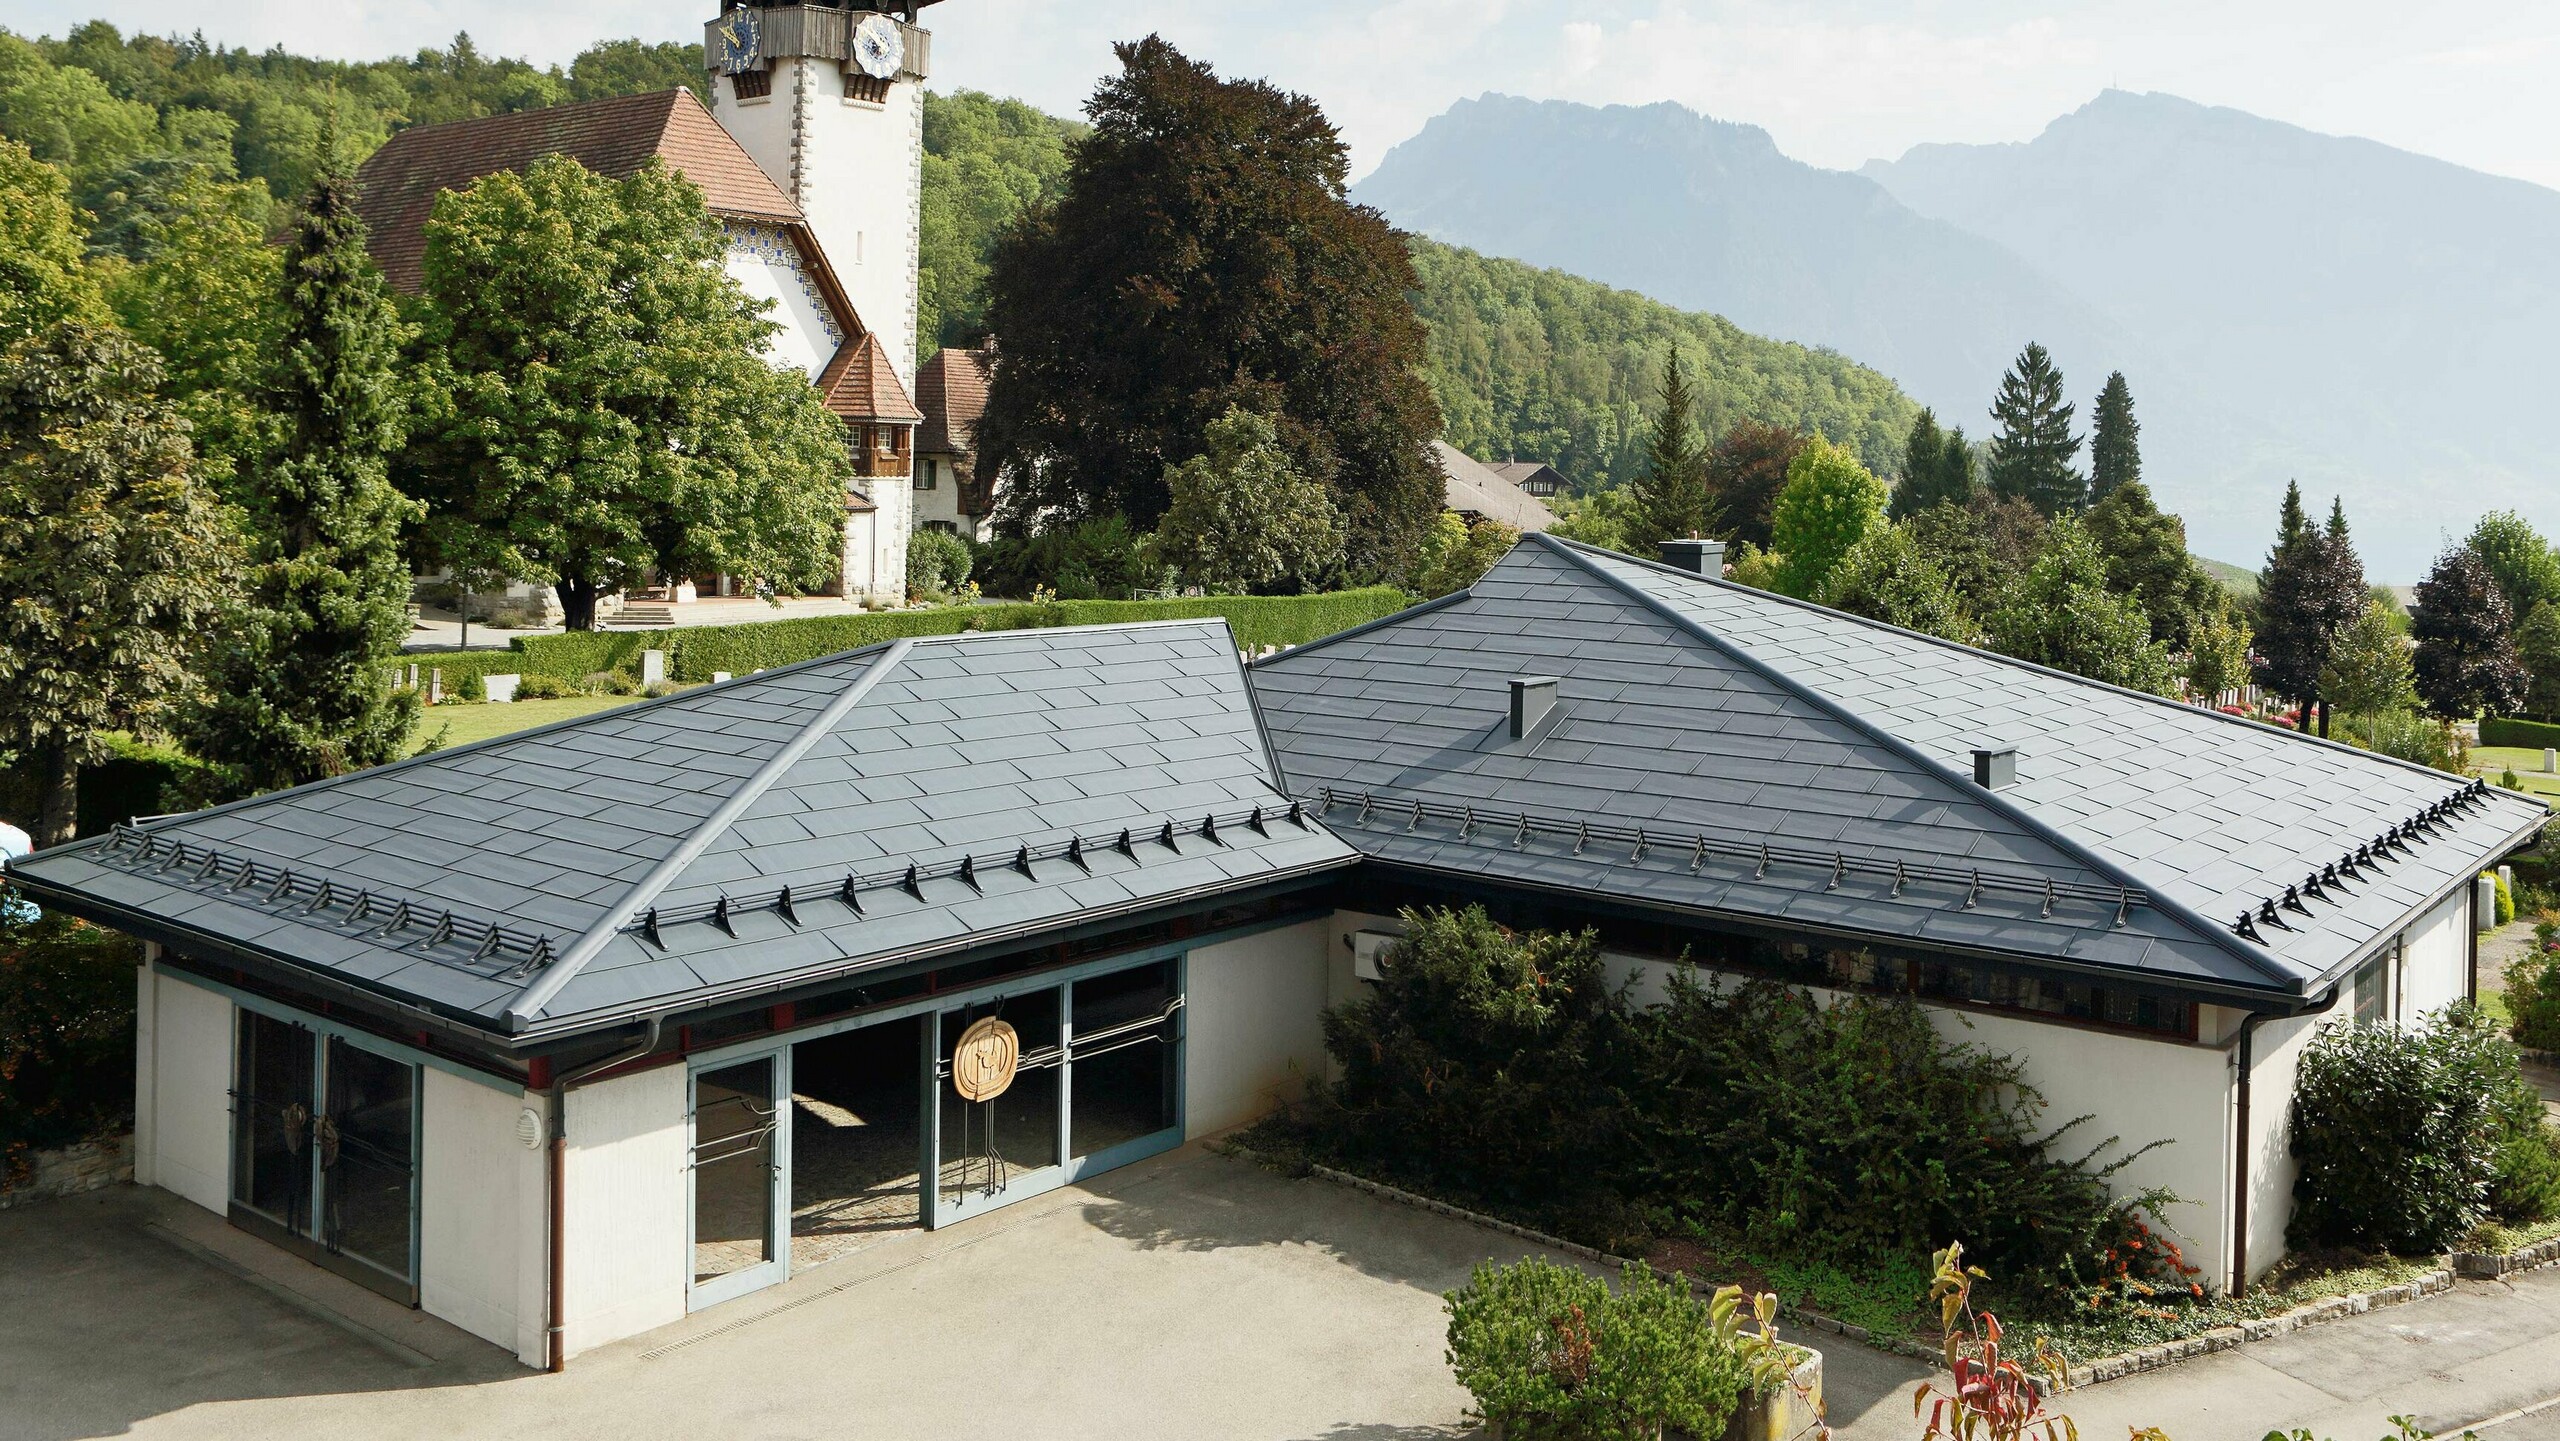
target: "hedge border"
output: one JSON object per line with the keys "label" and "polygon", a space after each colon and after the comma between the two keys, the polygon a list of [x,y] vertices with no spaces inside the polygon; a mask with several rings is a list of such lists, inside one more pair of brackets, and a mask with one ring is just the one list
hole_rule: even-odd
{"label": "hedge border", "polygon": [[2508,717],[2495,717],[2482,720],[2479,727],[2480,742],[2483,746],[2540,749],[2560,747],[2560,724]]}
{"label": "hedge border", "polygon": [[[2069,1366],[2064,1389],[2073,1390],[2163,1368],[2177,1362],[2449,1291],[2466,1262],[2504,1264],[2503,1275],[2560,1261],[2560,1238],[2552,1238],[2507,1257],[2488,1258],[2460,1252],[2448,1253],[2440,1265],[2406,1283],[2318,1299],[2280,1313]],[[1541,1245],[1599,1264],[1624,1267],[1628,1259],[1310,1161],[1300,1165],[1260,1153],[1231,1139],[1211,1143],[1228,1156],[1286,1174],[1302,1174]],[[1903,1337],[1884,1336],[1823,1314],[1781,1302],[1781,1314],[1803,1325],[1946,1370],[1942,1352]],[[2055,1392],[2047,1377],[2030,1378],[2041,1393]],[[1691,1284],[1703,1294],[1713,1288],[1693,1278]]]}
{"label": "hedge border", "polygon": [[544,674],[575,684],[591,673],[613,671],[637,677],[642,650],[667,651],[669,677],[683,683],[708,682],[717,671],[739,674],[775,668],[899,638],[1152,620],[1224,618],[1243,650],[1299,645],[1391,614],[1409,605],[1410,596],[1391,586],[1287,597],[1213,597],[1147,601],[1073,601],[938,607],[841,615],[805,616],[666,630],[581,632],[513,637],[505,650],[404,653],[398,666],[417,665],[422,686],[432,670],[441,670],[445,693],[476,697],[486,674]]}

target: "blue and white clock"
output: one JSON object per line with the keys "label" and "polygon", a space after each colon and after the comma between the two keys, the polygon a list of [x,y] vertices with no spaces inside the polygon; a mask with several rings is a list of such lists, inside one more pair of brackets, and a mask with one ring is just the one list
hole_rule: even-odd
{"label": "blue and white clock", "polygon": [[713,32],[719,47],[716,63],[720,72],[733,76],[760,66],[760,11],[742,7],[726,13]]}

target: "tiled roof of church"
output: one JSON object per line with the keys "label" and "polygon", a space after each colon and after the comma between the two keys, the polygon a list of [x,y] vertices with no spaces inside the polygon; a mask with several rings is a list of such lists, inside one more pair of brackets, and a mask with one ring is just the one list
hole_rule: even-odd
{"label": "tiled roof of church", "polygon": [[944,348],[919,369],[916,399],[926,418],[915,440],[917,452],[967,455],[973,450],[975,428],[984,413],[994,357],[991,349]]}
{"label": "tiled roof of church", "polygon": [[867,333],[846,342],[816,380],[826,408],[846,420],[915,424],[925,418],[908,396],[877,337]]}
{"label": "tiled roof of church", "polygon": [[439,193],[465,188],[484,175],[522,169],[546,155],[568,155],[599,175],[626,178],[656,156],[699,187],[712,214],[796,225],[805,220],[800,211],[689,91],[679,89],[414,128],[395,134],[358,170],[359,207],[369,231],[369,248],[394,287],[413,292],[422,281],[423,229]]}

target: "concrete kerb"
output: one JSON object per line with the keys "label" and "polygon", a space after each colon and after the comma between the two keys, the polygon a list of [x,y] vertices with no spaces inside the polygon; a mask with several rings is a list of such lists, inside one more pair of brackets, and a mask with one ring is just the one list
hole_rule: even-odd
{"label": "concrete kerb", "polygon": [[[2301,1329],[2450,1291],[2458,1268],[2467,1262],[2505,1266],[2497,1272],[2460,1271],[2464,1275],[2507,1275],[2560,1261],[2560,1238],[2553,1238],[2506,1257],[2451,1253],[2439,1267],[2403,1284],[2321,1299],[2269,1317],[2259,1318],[2068,1367],[2064,1389],[2077,1389],[2160,1369],[2178,1362],[2293,1333]],[[1384,1199],[1492,1230],[1598,1264],[1623,1268],[1630,1260],[1316,1163],[1307,1163],[1306,1174]],[[1781,1303],[1781,1314],[1792,1322],[1946,1370],[1942,1351],[1905,1338],[1884,1336],[1815,1311]],[[1225,1154],[1272,1169],[1293,1170],[1292,1165],[1229,1140],[1213,1144]],[[2037,1388],[2049,1394],[2055,1389],[2047,1378],[2035,1377]],[[1693,1280],[1692,1285],[1703,1295],[1714,1288]]]}

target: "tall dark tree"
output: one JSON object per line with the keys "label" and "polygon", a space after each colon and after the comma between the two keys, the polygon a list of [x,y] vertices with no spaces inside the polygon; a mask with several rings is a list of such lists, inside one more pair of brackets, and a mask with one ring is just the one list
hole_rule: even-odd
{"label": "tall dark tree", "polygon": [[1687,373],[1676,348],[1665,358],[1658,409],[1648,435],[1642,472],[1629,483],[1636,513],[1627,540],[1642,552],[1660,540],[1704,534],[1712,518],[1706,471],[1707,448],[1695,420],[1695,405]]}
{"label": "tall dark tree", "polygon": [[1707,458],[1708,489],[1729,539],[1767,549],[1771,543],[1775,505],[1786,485],[1790,466],[1809,441],[1805,433],[1780,425],[1745,420],[1734,425],[1720,437]]}
{"label": "tall dark tree", "polygon": [[2028,501],[2047,516],[2077,513],[2087,507],[2088,483],[2073,464],[2083,441],[2071,431],[2074,407],[2064,400],[2064,376],[2040,343],[2030,342],[2004,376],[1990,413],[1999,428],[1991,442],[1988,470],[1989,487],[2000,496]]}
{"label": "tall dark tree", "polygon": [[2532,680],[2512,644],[2513,620],[2493,572],[2476,550],[2457,546],[2440,557],[2427,579],[2418,584],[2411,616],[2416,647],[2413,662],[2416,689],[2430,711],[2444,720],[2465,720],[2484,715],[2512,713],[2524,705]]}
{"label": "tall dark tree", "polygon": [[2024,502],[2001,499],[1977,488],[1963,504],[1935,505],[1915,515],[1905,525],[1916,547],[1948,576],[1967,611],[1979,619],[2005,604],[2008,588],[2034,564],[2042,552],[2048,526],[2044,518]]}
{"label": "tall dark tree", "polygon": [[264,398],[277,448],[243,477],[254,549],[249,598],[225,633],[207,679],[208,696],[187,727],[192,750],[227,769],[243,791],[279,788],[384,763],[404,753],[417,712],[416,693],[389,687],[385,676],[406,635],[411,572],[400,548],[401,529],[424,513],[388,481],[388,459],[402,445],[404,400],[398,376],[403,331],[381,276],[368,257],[351,178],[333,155],[316,175],[284,255],[280,344],[271,361]]}
{"label": "tall dark tree", "polygon": [[2110,374],[2096,401],[2090,445],[2092,502],[2101,501],[2120,486],[2141,481],[2140,430],[2128,384],[2121,370]]}
{"label": "tall dark tree", "polygon": [[2181,652],[2187,648],[2195,621],[2218,610],[2221,588],[2190,556],[2182,519],[2158,510],[2145,484],[2130,479],[2104,495],[2085,517],[2087,533],[2105,557],[2109,589],[2139,601],[2148,616],[2153,636]]}
{"label": "tall dark tree", "polygon": [[2331,663],[2337,635],[2358,620],[2369,598],[2361,562],[2352,545],[2341,504],[2335,504],[2326,529],[2308,520],[2297,484],[2290,484],[2281,510],[2278,540],[2261,572],[2257,608],[2255,676],[2258,684],[2299,705],[2305,725],[2317,724],[2326,734],[2327,716],[2320,679]]}
{"label": "tall dark tree", "polygon": [[1360,580],[1402,576],[1439,508],[1440,486],[1426,447],[1441,419],[1425,375],[1425,333],[1409,299],[1418,282],[1403,242],[1380,214],[1346,199],[1347,148],[1314,101],[1259,81],[1227,80],[1153,36],[1116,47],[1123,73],[1102,83],[1087,108],[1094,130],[1076,144],[1062,191],[1009,232],[990,262],[986,322],[1001,344],[979,439],[982,455],[1009,475],[1007,527],[1018,532],[1114,514],[1150,528],[1168,507],[1165,472],[1200,452],[1208,425],[1236,405],[1275,416],[1295,470],[1326,483],[1345,519],[1348,570]]}
{"label": "tall dark tree", "polygon": [[1894,491],[1889,513],[1898,521],[1940,504],[1965,504],[1973,489],[1970,447],[1960,427],[1942,432],[1930,410],[1923,408],[1906,440],[1902,476]]}

